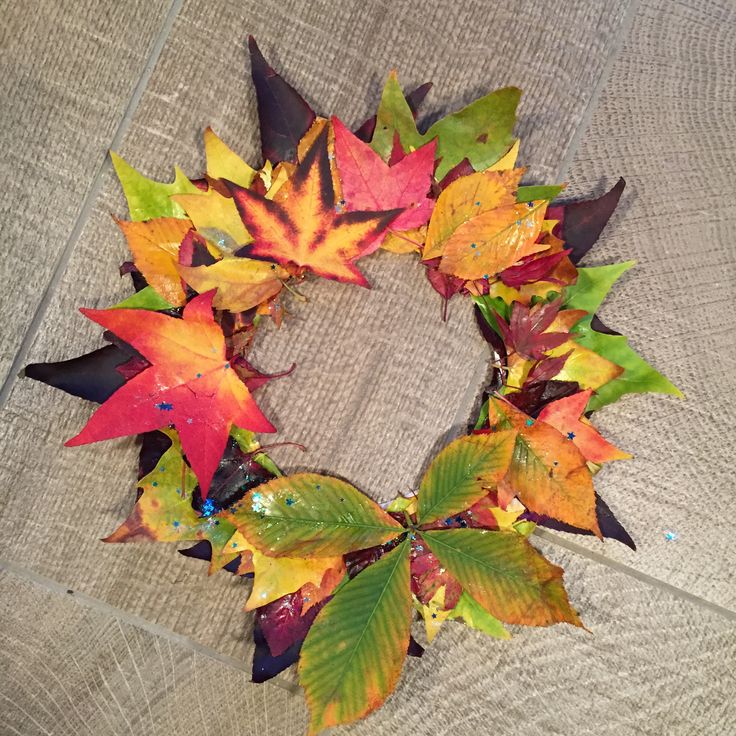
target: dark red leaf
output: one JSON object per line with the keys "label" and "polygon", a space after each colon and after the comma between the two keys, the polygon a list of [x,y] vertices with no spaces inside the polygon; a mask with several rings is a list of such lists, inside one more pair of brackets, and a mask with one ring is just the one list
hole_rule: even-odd
{"label": "dark red leaf", "polygon": [[518,302],[514,302],[508,325],[501,317],[497,319],[498,326],[507,347],[528,359],[540,360],[545,357],[544,353],[566,342],[569,334],[565,332],[546,332],[558,314],[562,302],[561,298],[549,303],[540,303],[530,308]]}
{"label": "dark red leaf", "polygon": [[553,272],[556,267],[565,256],[572,252],[568,249],[550,255],[538,257],[531,255],[523,259],[521,263],[510,267],[499,273],[499,279],[506,285],[513,288],[517,288],[523,285],[543,280]]}
{"label": "dark red leaf", "polygon": [[474,170],[469,160],[465,158],[448,172],[442,180],[437,184],[438,193],[447,188],[451,183],[464,176],[474,173]]}
{"label": "dark red leaf", "polygon": [[615,209],[625,188],[625,180],[621,177],[611,190],[597,199],[574,202],[548,208],[546,218],[560,221],[556,227],[554,233],[563,240],[571,250],[570,259],[576,266],[596,242]]}
{"label": "dark red leaf", "polygon": [[578,392],[580,388],[578,382],[549,380],[545,382],[540,382],[529,385],[525,384],[521,390],[509,394],[503,397],[521,411],[531,417],[536,418],[543,408],[552,401],[572,395]]}
{"label": "dark red leaf", "polygon": [[525,386],[548,381],[558,375],[568,358],[572,354],[572,350],[562,355],[553,357],[545,357],[536,363],[530,371],[524,384]]}
{"label": "dark red leaf", "polygon": [[461,291],[465,284],[464,280],[448,274],[441,273],[438,269],[440,259],[436,258],[425,262],[427,277],[434,290],[444,299],[442,317],[445,322],[447,318],[447,306],[450,298]]}
{"label": "dark red leaf", "polygon": [[287,83],[265,60],[253,36],[249,36],[248,43],[251,59],[251,70],[257,98],[263,159],[275,165],[283,160],[296,163],[298,143],[314,122],[316,115],[309,105],[296,90]]}

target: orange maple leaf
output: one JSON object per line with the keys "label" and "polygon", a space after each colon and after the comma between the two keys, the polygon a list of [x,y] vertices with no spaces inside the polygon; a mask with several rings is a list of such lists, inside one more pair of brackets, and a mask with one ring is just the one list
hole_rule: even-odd
{"label": "orange maple leaf", "polygon": [[135,309],[81,310],[86,316],[114,333],[141,353],[152,365],[130,379],[97,409],[80,433],[66,442],[68,447],[150,431],[173,424],[177,429],[183,450],[198,479],[203,498],[205,498],[225,448],[232,424],[258,432],[274,432],[274,428],[261,412],[246,386],[226,358],[226,347],[223,332],[213,318],[212,305],[214,290],[191,300],[184,309],[182,319],[151,311]]}
{"label": "orange maple leaf", "polygon": [[328,131],[325,125],[322,131],[297,167],[293,175],[280,189],[272,201],[255,192],[233,184],[229,185],[245,227],[254,239],[253,243],[240,251],[239,255],[268,259],[285,266],[293,264],[327,278],[369,287],[367,280],[354,264],[364,248],[383,232],[387,227],[404,210],[337,212],[328,151]]}
{"label": "orange maple leaf", "polygon": [[599,464],[616,460],[631,459],[631,455],[619,449],[605,440],[583,415],[586,406],[592,394],[592,390],[586,390],[552,402],[543,408],[537,419],[552,426],[565,436],[578,447],[586,459]]}

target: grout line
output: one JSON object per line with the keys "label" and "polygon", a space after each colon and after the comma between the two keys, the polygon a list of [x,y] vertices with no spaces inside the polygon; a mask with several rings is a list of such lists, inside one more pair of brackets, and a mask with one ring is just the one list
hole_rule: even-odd
{"label": "grout line", "polygon": [[563,181],[567,175],[568,171],[584,137],[588,130],[594,113],[597,108],[602,93],[606,86],[613,68],[631,28],[640,5],[640,0],[631,0],[624,14],[617,36],[613,42],[611,50],[588,102],[585,107],[579,123],[570,140],[567,151],[560,165],[556,181]]}
{"label": "grout line", "polygon": [[[110,167],[110,158],[107,152],[99,165],[84,197],[72,230],[58,258],[50,279],[8,371],[0,388],[0,409],[3,408],[16,381],[18,373],[23,367],[53,296],[63,277],[72,255],[75,246],[87,222],[102,188],[103,180]],[[181,8],[185,0],[171,0],[171,4],[137,83],[128,102],[108,148],[115,149],[120,147],[127,132]]]}
{"label": "grout line", "polygon": [[[113,617],[117,620],[148,632],[155,636],[168,640],[233,669],[250,674],[250,669],[247,663],[240,659],[227,655],[159,625],[81,592],[71,590],[61,584],[34,571],[12,562],[0,559],[0,569],[50,592],[73,600],[77,603],[94,611]],[[301,689],[296,685],[277,677],[267,682],[294,694]]]}
{"label": "grout line", "polygon": [[614,559],[609,558],[602,554],[588,549],[553,532],[537,527],[533,535],[551,543],[564,548],[580,556],[610,568],[662,591],[670,594],[677,598],[707,609],[732,621],[736,621],[736,611],[715,603],[646,573],[640,571]]}

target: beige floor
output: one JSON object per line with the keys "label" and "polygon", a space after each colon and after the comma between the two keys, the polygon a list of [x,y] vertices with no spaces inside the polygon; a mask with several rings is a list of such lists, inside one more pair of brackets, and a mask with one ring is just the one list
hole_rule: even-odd
{"label": "beige floor", "polygon": [[[174,162],[193,175],[203,168],[201,133],[207,123],[246,157],[257,158],[257,124],[241,40],[252,32],[274,64],[321,110],[357,123],[373,108],[386,70],[396,66],[406,84],[435,81],[427,109],[450,109],[495,86],[514,83],[525,89],[519,130],[530,178],[568,181],[573,195],[600,192],[623,174],[627,194],[589,263],[635,258],[639,262],[604,306],[603,317],[687,393],[688,400],[632,396],[599,414],[604,431],[637,457],[602,473],[599,489],[639,544],[638,551],[547,532],[536,539],[548,556],[567,567],[570,593],[591,630],[519,630],[511,642],[499,643],[449,625],[421,661],[410,661],[396,693],[379,715],[343,731],[354,734],[698,735],[736,733],[736,601],[734,537],[736,490],[731,465],[736,443],[735,219],[736,122],[736,8],[731,0],[436,2],[156,0],[9,0],[0,25],[0,172],[5,189],[0,204],[3,277],[0,369],[2,416],[0,427],[0,734],[299,734],[306,720],[302,699],[290,676],[260,687],[248,682],[248,621],[241,610],[246,590],[227,575],[207,579],[201,566],[165,546],[111,546],[97,541],[115,527],[132,501],[133,445],[129,440],[65,451],[60,444],[84,423],[88,405],[15,376],[27,361],[73,356],[100,338],[75,309],[109,304],[127,291],[116,270],[125,250],[108,214],[124,212],[105,151],[113,147],[151,176],[169,177]],[[354,479],[379,499],[413,485],[429,450],[465,423],[483,378],[483,349],[470,324],[467,304],[455,303],[447,326],[434,320],[439,309],[419,270],[386,253],[368,265],[374,292],[318,284],[286,330],[266,335],[256,349],[265,368],[300,364],[293,378],[272,384],[262,395],[286,436],[310,445],[308,457],[276,456],[285,467],[328,468]]]}

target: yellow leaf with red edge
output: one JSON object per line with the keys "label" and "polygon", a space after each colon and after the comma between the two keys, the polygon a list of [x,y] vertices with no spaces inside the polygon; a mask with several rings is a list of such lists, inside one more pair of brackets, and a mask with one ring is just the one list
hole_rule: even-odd
{"label": "yellow leaf with red edge", "polygon": [[233,195],[245,226],[254,239],[246,254],[274,261],[285,266],[292,264],[310,270],[323,277],[368,286],[367,281],[354,263],[365,246],[383,232],[400,211],[376,212],[337,212],[327,147],[327,130],[325,126],[292,176],[282,187],[273,201],[250,190],[232,186]]}
{"label": "yellow leaf with red edge", "polygon": [[211,265],[191,267],[179,265],[179,272],[184,280],[198,292],[203,293],[212,289],[217,289],[213,304],[218,309],[239,312],[254,308],[279,293],[289,275],[282,267],[269,262],[237,257],[227,257]]}
{"label": "yellow leaf with red edge", "polygon": [[344,564],[341,557],[316,557],[308,558],[270,557],[251,547],[254,572],[254,580],[251,594],[244,609],[249,611],[273,601],[297,590],[310,583],[316,586],[320,585],[325,574],[329,570]]}
{"label": "yellow leaf with red edge", "polygon": [[506,480],[525,507],[536,513],[550,517],[601,536],[596,513],[596,501],[593,480],[584,455],[568,438],[553,427],[529,417],[501,398],[491,397],[489,401],[489,426],[496,431],[512,428],[517,430],[516,442],[509,471]]}
{"label": "yellow leaf with red edge", "polygon": [[192,226],[192,222],[186,219],[172,218],[165,217],[146,221],[131,221],[115,220],[125,236],[135,264],[150,286],[169,303],[179,307],[185,303],[185,294],[177,268],[179,247],[183,239]]}
{"label": "yellow leaf with red edge", "polygon": [[204,133],[204,140],[207,165],[207,175],[213,179],[225,179],[243,187],[249,187],[257,172],[246,163],[225,144],[214,132],[211,127],[207,127]]}
{"label": "yellow leaf with red edge", "polygon": [[231,197],[226,197],[214,188],[210,188],[204,193],[175,195],[171,197],[185,212],[198,231],[203,232],[207,230],[220,230],[229,236],[236,245],[243,245],[250,242],[251,238],[243,224],[234,201]]}
{"label": "yellow leaf with red edge", "polygon": [[566,436],[577,446],[588,461],[599,464],[619,460],[632,458],[630,454],[620,450],[605,440],[583,415],[587,404],[593,392],[589,389],[552,402],[543,408],[539,415],[538,419],[553,427]]}
{"label": "yellow leaf with red edge", "polygon": [[342,558],[340,558],[340,563],[326,570],[319,585],[312,583],[307,583],[301,588],[303,601],[302,610],[302,615],[306,614],[309,609],[331,595],[337,586],[344,578],[347,573],[346,567]]}

